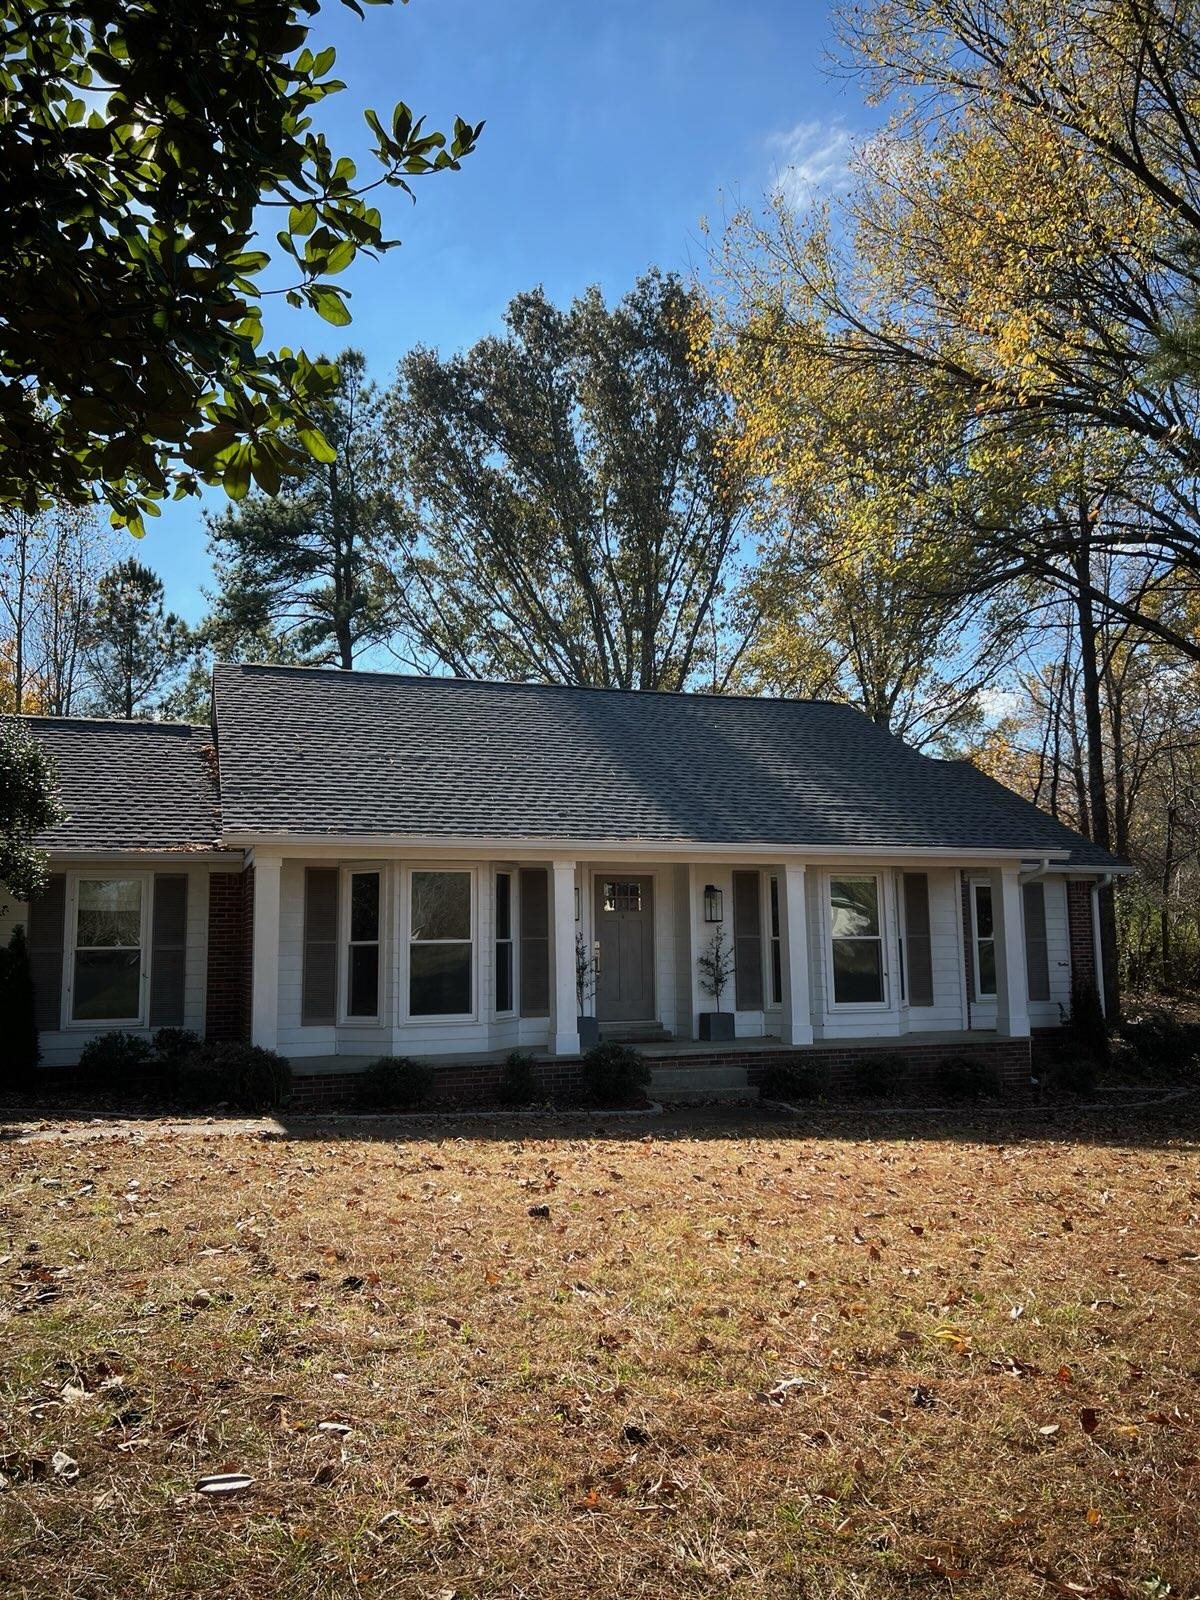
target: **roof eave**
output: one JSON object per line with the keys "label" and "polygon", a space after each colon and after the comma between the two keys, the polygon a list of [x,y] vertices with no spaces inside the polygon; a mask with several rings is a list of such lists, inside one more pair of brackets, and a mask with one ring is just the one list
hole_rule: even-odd
{"label": "roof eave", "polygon": [[365,856],[385,850],[433,855],[466,854],[504,859],[634,857],[697,859],[765,859],[800,858],[812,862],[853,860],[887,862],[902,860],[938,861],[964,865],[1048,859],[1065,866],[1071,856],[1068,849],[1050,850],[1038,845],[1014,848],[972,848],[900,845],[839,845],[828,843],[729,841],[699,841],[687,839],[601,838],[582,836],[443,835],[390,832],[354,833],[257,832],[253,830],[229,830],[222,836],[228,846],[272,855],[298,852]]}

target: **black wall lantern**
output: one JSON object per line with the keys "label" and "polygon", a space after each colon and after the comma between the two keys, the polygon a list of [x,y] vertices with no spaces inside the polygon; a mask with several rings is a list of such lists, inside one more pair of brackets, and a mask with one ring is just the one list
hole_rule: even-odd
{"label": "black wall lantern", "polygon": [[706,923],[719,923],[723,921],[723,891],[713,885],[705,885],[704,894],[704,919]]}

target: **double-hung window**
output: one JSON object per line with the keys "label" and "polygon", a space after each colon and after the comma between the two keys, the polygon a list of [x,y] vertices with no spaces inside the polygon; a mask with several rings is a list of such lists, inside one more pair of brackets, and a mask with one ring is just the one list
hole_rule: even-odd
{"label": "double-hung window", "polygon": [[783,998],[780,900],[780,879],[776,876],[771,876],[769,888],[769,931],[771,986],[771,1003],[775,1006],[781,1005]]}
{"label": "double-hung window", "polygon": [[72,1021],[139,1024],[144,1020],[143,985],[147,879],[140,877],[79,877],[76,884],[71,981],[71,1014]]}
{"label": "double-hung window", "polygon": [[510,1014],[514,1009],[514,966],[512,873],[498,872],[495,878],[495,1010],[497,1014]]}
{"label": "double-hung window", "polygon": [[974,924],[975,978],[977,997],[991,997],[997,994],[997,977],[992,892],[990,884],[976,881],[972,886],[972,899]]}
{"label": "double-hung window", "polygon": [[880,879],[876,875],[848,876],[836,876],[830,880],[830,932],[834,1004],[882,1004],[885,999]]}
{"label": "double-hung window", "polygon": [[346,1020],[353,1022],[376,1021],[380,1013],[381,875],[378,870],[360,871],[346,872],[347,938],[344,995]]}
{"label": "double-hung window", "polygon": [[473,879],[471,871],[413,870],[410,880],[409,1013],[412,1017],[467,1016],[473,1012]]}

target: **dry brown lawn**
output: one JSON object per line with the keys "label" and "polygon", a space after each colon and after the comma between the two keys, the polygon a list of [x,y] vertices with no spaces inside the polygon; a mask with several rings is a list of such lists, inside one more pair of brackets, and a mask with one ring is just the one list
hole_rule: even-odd
{"label": "dry brown lawn", "polygon": [[[1187,1102],[1111,1131],[1081,1119],[1070,1131],[982,1117],[949,1136],[904,1125],[721,1120],[608,1129],[520,1127],[338,1138],[152,1132],[0,1145],[0,1595],[71,1597],[541,1596],[1196,1596],[1200,1591],[1200,1166]],[[254,1482],[219,1499],[196,1491],[203,1475],[238,1472]]]}

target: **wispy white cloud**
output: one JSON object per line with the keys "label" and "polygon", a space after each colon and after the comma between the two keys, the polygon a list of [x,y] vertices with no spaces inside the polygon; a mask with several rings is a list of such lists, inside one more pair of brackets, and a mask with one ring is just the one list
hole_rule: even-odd
{"label": "wispy white cloud", "polygon": [[776,167],[771,186],[772,193],[793,210],[804,210],[819,196],[835,193],[846,188],[851,180],[856,144],[855,136],[838,122],[829,123],[818,120],[806,120],[798,123],[788,130],[770,135],[766,143]]}

